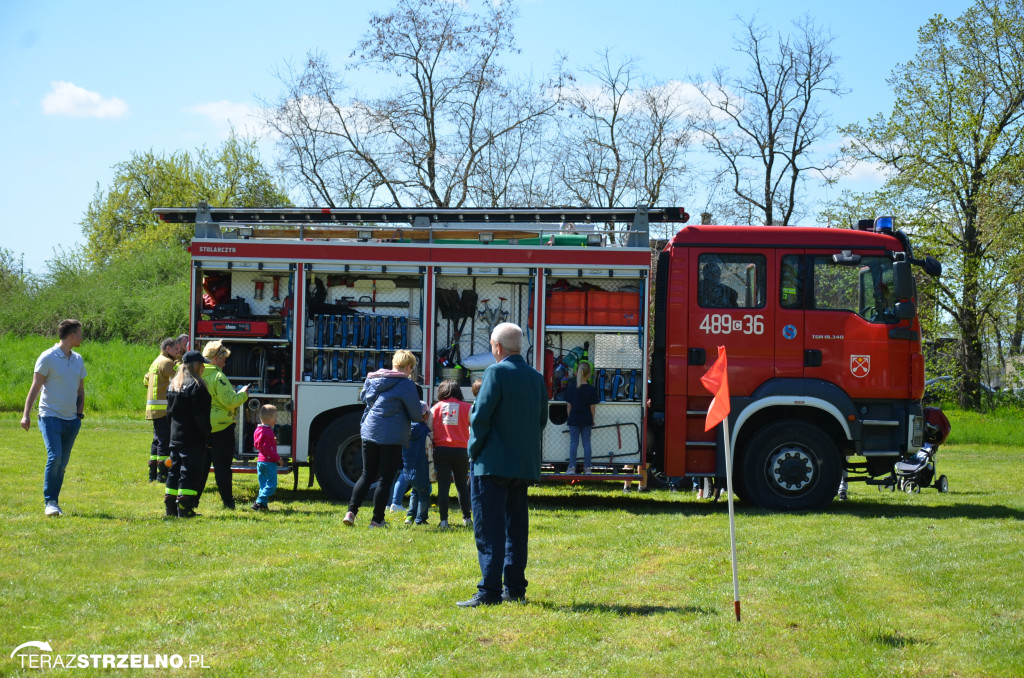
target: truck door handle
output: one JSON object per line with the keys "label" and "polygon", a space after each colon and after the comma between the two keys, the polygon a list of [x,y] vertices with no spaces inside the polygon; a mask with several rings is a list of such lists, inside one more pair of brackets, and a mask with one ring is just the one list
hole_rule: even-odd
{"label": "truck door handle", "polygon": [[688,348],[688,364],[695,366],[702,366],[706,364],[706,353],[705,349],[699,348]]}
{"label": "truck door handle", "polygon": [[822,354],[820,350],[814,349],[809,349],[804,351],[804,367],[820,367],[822,364]]}

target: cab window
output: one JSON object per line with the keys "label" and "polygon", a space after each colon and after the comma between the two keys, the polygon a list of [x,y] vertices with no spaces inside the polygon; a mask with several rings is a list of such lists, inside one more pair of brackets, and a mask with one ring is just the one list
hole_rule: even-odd
{"label": "cab window", "polygon": [[813,266],[813,279],[809,307],[821,310],[839,310],[854,313],[873,323],[894,323],[898,321],[895,314],[895,303],[892,262],[889,257],[862,257],[858,265],[836,264],[830,256],[815,256]]}
{"label": "cab window", "polygon": [[782,257],[780,271],[780,307],[787,309],[799,309],[803,307],[804,292],[803,288],[804,266],[804,257],[797,255],[786,255]]}
{"label": "cab window", "polygon": [[698,304],[704,308],[764,308],[766,299],[766,258],[762,255],[732,254],[701,254],[698,259]]}

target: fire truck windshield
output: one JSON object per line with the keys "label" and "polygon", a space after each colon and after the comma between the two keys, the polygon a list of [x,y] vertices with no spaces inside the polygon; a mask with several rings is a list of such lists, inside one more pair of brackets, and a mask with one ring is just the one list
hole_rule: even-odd
{"label": "fire truck windshield", "polygon": [[852,266],[834,262],[831,256],[815,256],[813,264],[811,291],[808,307],[823,310],[846,310],[857,314],[872,323],[897,323],[898,319],[895,312],[896,299],[894,293],[892,258],[881,256],[862,256],[858,265]]}

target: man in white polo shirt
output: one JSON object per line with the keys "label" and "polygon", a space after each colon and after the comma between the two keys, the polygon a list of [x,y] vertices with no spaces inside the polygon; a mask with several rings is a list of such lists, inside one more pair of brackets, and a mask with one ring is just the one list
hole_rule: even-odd
{"label": "man in white polo shirt", "polygon": [[33,380],[24,408],[21,426],[26,432],[31,428],[30,411],[39,394],[39,425],[47,451],[47,461],[44,478],[45,516],[63,516],[59,503],[59,495],[72,448],[84,415],[84,379],[87,374],[82,356],[72,350],[82,343],[82,325],[77,319],[62,320],[58,327],[59,341],[55,346],[43,352],[35,363]]}

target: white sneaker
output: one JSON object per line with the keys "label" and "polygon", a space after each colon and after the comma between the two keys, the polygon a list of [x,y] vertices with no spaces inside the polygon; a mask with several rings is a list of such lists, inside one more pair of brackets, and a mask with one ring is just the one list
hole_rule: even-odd
{"label": "white sneaker", "polygon": [[447,520],[441,520],[439,524],[439,528],[442,529],[446,529],[450,526]]}
{"label": "white sneaker", "polygon": [[582,474],[585,475],[589,475],[593,472],[592,471],[591,467],[587,466],[584,466],[583,469]]}
{"label": "white sneaker", "polygon": [[63,511],[55,501],[47,502],[44,512],[44,515],[54,517],[60,517],[64,515]]}
{"label": "white sneaker", "polygon": [[463,521],[463,525],[466,527],[471,527],[473,526],[473,522],[472,518],[464,518]]}
{"label": "white sneaker", "polygon": [[576,475],[576,467],[574,466],[568,466],[565,472],[565,474],[570,475]]}
{"label": "white sneaker", "polygon": [[393,513],[396,512],[404,512],[404,507],[400,504],[393,504],[389,506],[389,511]]}
{"label": "white sneaker", "polygon": [[355,519],[355,514],[349,510],[346,514],[342,521],[345,525],[350,526],[354,525]]}

